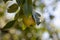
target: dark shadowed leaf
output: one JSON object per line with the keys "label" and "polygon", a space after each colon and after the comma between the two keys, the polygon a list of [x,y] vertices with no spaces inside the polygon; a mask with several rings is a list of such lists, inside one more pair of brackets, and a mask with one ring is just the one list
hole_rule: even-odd
{"label": "dark shadowed leaf", "polygon": [[9,32],[8,30],[1,30],[2,34],[5,34]]}
{"label": "dark shadowed leaf", "polygon": [[55,17],[52,15],[50,15],[50,19],[53,19]]}
{"label": "dark shadowed leaf", "polygon": [[20,12],[17,12],[15,16],[15,20],[19,18],[22,18],[24,15],[22,7],[19,11]]}
{"label": "dark shadowed leaf", "polygon": [[20,7],[20,5],[25,3],[25,0],[16,0],[17,3]]}
{"label": "dark shadowed leaf", "polygon": [[5,34],[9,32],[9,30],[8,29],[12,27],[13,27],[13,26],[15,22],[15,20],[9,22],[3,27],[5,28],[0,29],[4,35]]}
{"label": "dark shadowed leaf", "polygon": [[28,16],[32,15],[32,0],[25,0],[25,4],[23,5],[24,15]]}
{"label": "dark shadowed leaf", "polygon": [[7,10],[9,13],[12,13],[17,11],[18,7],[18,5],[16,4],[11,5]]}
{"label": "dark shadowed leaf", "polygon": [[22,30],[20,25],[19,24],[18,22],[15,28],[18,30]]}
{"label": "dark shadowed leaf", "polygon": [[3,30],[11,28],[13,26],[15,22],[15,20],[9,22],[4,26]]}

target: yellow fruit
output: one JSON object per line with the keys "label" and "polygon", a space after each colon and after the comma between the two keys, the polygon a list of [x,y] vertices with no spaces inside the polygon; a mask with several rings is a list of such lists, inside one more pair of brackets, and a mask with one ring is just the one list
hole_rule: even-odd
{"label": "yellow fruit", "polygon": [[27,17],[25,16],[24,15],[23,20],[24,23],[27,27],[35,25],[35,22],[33,18],[32,17],[32,16]]}

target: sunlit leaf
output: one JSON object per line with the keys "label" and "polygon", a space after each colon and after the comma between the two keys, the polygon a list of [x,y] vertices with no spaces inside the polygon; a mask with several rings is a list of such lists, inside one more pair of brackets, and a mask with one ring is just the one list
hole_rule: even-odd
{"label": "sunlit leaf", "polygon": [[12,13],[17,11],[18,7],[18,5],[16,4],[11,5],[7,10],[9,13]]}
{"label": "sunlit leaf", "polygon": [[26,25],[20,20],[19,22],[18,20],[18,25],[17,26],[19,27],[15,27],[20,30],[25,30],[26,29]]}
{"label": "sunlit leaf", "polygon": [[25,31],[26,27],[23,23],[22,28],[23,31],[24,29]]}

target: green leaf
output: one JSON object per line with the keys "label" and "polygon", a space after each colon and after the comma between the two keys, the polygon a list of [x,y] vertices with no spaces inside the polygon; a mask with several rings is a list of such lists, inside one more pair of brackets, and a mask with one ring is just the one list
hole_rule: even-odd
{"label": "green leaf", "polygon": [[27,28],[26,25],[22,22],[23,21],[19,19],[18,22],[17,27],[16,28],[20,30],[25,30]]}
{"label": "green leaf", "polygon": [[25,30],[26,29],[26,25],[22,24],[22,30]]}
{"label": "green leaf", "polygon": [[16,4],[11,5],[7,10],[9,13],[12,13],[17,11],[18,7],[18,5]]}
{"label": "green leaf", "polygon": [[31,39],[32,40],[36,40],[36,37],[33,36]]}
{"label": "green leaf", "polygon": [[28,16],[32,15],[32,0],[25,0],[25,2],[23,6],[24,15],[28,17]]}
{"label": "green leaf", "polygon": [[20,7],[20,5],[25,3],[25,0],[16,0],[17,3]]}
{"label": "green leaf", "polygon": [[23,9],[22,8],[18,11],[20,12],[17,12],[14,19],[17,20],[15,19],[22,18],[24,16]]}
{"label": "green leaf", "polygon": [[13,26],[15,22],[15,20],[9,22],[4,26],[3,30],[11,28]]}
{"label": "green leaf", "polygon": [[24,5],[22,2],[20,7],[21,9],[20,10],[16,15],[16,16],[19,15],[19,17],[25,16],[28,17],[31,15],[32,15],[32,0],[25,0],[25,1]]}

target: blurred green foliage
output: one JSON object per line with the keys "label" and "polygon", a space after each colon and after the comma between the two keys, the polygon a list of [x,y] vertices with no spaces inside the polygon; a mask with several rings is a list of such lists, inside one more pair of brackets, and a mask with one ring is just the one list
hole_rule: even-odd
{"label": "blurred green foliage", "polygon": [[[40,24],[39,22],[37,24],[34,18],[33,18],[33,14],[35,9],[38,7],[36,6],[35,2],[36,3],[36,1],[38,1],[38,0],[34,0],[34,2],[32,2],[32,0],[16,0],[16,4],[15,3],[8,7],[8,8],[6,8],[8,6],[6,5],[8,1],[12,1],[12,0],[3,0],[4,4],[6,5],[6,7],[5,6],[1,7],[2,5],[0,6],[0,16],[1,16],[6,13],[5,12],[7,10],[8,13],[11,13],[11,14],[15,12],[17,12],[15,13],[14,20],[11,20],[12,21],[6,22],[7,19],[5,20],[6,23],[3,28],[0,28],[0,31],[1,31],[0,36],[2,40],[41,40],[42,39],[42,36],[44,32],[49,32],[51,34],[52,33],[53,34],[53,32],[52,32],[46,28],[46,23],[45,23],[45,20],[41,23],[42,26],[39,27],[38,29],[38,26],[35,25]],[[45,4],[42,3],[39,5],[39,8],[41,9],[41,14],[42,13],[45,7]],[[41,16],[39,14],[35,14],[39,16],[34,16],[40,18]],[[51,19],[53,19],[54,18],[54,16],[50,16]],[[38,20],[40,21],[41,20],[36,18],[38,22]],[[0,27],[2,27],[0,26]],[[20,8],[20,9],[19,8]],[[19,9],[19,10],[18,9]],[[18,11],[17,10],[18,10]],[[8,16],[9,16],[9,15]],[[4,16],[5,17],[5,16]],[[9,17],[8,18],[9,18]],[[37,28],[36,27],[37,27]]]}

